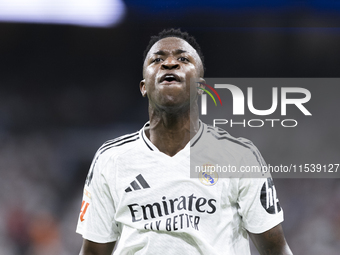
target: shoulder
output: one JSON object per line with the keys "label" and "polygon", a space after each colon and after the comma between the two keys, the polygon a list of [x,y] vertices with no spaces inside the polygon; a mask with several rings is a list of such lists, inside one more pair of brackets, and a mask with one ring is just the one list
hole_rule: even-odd
{"label": "shoulder", "polygon": [[93,177],[94,173],[99,174],[103,173],[104,169],[111,168],[114,164],[114,159],[120,155],[133,148],[136,146],[140,138],[139,131],[133,133],[124,135],[107,141],[100,146],[95,155],[92,162],[86,181],[86,184],[89,185]]}
{"label": "shoulder", "polygon": [[258,150],[256,146],[254,145],[252,141],[242,137],[237,138],[231,135],[226,131],[223,129],[218,127],[214,127],[210,125],[206,125],[207,130],[206,132],[210,137],[212,141],[216,143],[220,143],[224,145],[228,145],[229,148],[232,148],[238,150],[247,151],[251,151]]}
{"label": "shoulder", "polygon": [[96,158],[100,157],[104,158],[117,156],[125,152],[126,151],[131,149],[137,145],[138,141],[140,138],[139,131],[132,133],[121,136],[107,141],[100,146],[96,153]]}
{"label": "shoulder", "polygon": [[236,138],[223,129],[218,127],[214,127],[210,125],[205,124],[206,132],[206,136],[208,140],[205,141],[205,144],[209,144],[209,146],[213,152],[220,155],[218,152],[219,150],[224,156],[229,155],[231,158],[238,159],[241,164],[262,165],[266,165],[266,164],[261,154],[258,149],[253,143],[253,142],[248,139],[241,137]]}
{"label": "shoulder", "polygon": [[133,133],[124,135],[107,141],[101,145],[97,152],[97,153],[102,154],[104,154],[106,152],[118,152],[122,150],[128,149],[136,145],[136,143],[139,139],[139,131]]}

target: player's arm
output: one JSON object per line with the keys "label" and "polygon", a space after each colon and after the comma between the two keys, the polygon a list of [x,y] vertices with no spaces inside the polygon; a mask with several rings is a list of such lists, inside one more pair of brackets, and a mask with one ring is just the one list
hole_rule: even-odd
{"label": "player's arm", "polygon": [[80,253],[80,255],[111,255],[115,245],[115,242],[103,243],[98,243],[94,242],[84,239]]}
{"label": "player's arm", "polygon": [[83,199],[79,216],[76,232],[82,235],[83,239],[83,243],[79,255],[111,255],[115,245],[116,240],[118,239],[120,234],[118,228],[118,224],[115,220],[115,207],[113,194],[114,194],[110,188],[115,181],[106,171],[108,169],[112,170],[112,166],[113,162],[108,160],[111,158],[111,154],[106,154],[102,153],[101,148],[97,152],[89,171],[84,188]]}
{"label": "player's arm", "polygon": [[263,233],[257,234],[252,233],[248,232],[249,235],[257,249],[261,255],[291,255],[293,254],[290,249],[285,239],[281,224],[280,224]]}

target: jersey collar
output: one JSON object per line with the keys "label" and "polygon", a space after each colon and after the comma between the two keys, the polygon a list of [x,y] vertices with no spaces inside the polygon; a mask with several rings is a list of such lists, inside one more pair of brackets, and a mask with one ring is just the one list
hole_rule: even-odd
{"label": "jersey collar", "polygon": [[[146,122],[142,129],[140,131],[140,136],[148,148],[152,151],[159,151],[157,147],[152,143],[146,135],[145,132],[145,128],[149,127],[150,123],[150,121]],[[205,124],[200,120],[199,121],[199,129],[197,133],[195,135],[183,149],[183,150],[190,146],[191,147],[193,147],[198,141],[201,138],[205,128]]]}

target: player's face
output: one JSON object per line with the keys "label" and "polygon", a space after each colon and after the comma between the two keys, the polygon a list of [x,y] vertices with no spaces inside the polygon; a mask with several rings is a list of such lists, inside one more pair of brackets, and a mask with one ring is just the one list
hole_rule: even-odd
{"label": "player's face", "polygon": [[168,108],[178,109],[190,105],[190,99],[194,101],[197,96],[197,83],[194,81],[203,81],[203,68],[201,60],[195,49],[188,43],[184,40],[174,37],[168,37],[156,42],[149,51],[144,63],[143,72],[144,80],[141,81],[140,88],[143,96],[148,96],[150,106],[163,109]]}

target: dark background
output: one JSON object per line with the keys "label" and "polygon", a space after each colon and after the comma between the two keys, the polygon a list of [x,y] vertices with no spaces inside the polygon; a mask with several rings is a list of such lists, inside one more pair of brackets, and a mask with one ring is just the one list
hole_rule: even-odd
{"label": "dark background", "polygon": [[[126,8],[125,18],[115,27],[95,28],[77,26],[10,23],[0,23],[0,246],[1,254],[78,254],[82,239],[75,232],[81,201],[83,185],[94,153],[104,141],[138,129],[148,120],[146,99],[141,97],[138,84],[142,78],[142,55],[150,37],[165,28],[179,27],[195,36],[205,55],[206,77],[339,77],[340,63],[340,4],[336,1],[278,1],[274,3],[265,1],[226,1],[222,4],[218,1],[193,1],[181,2],[131,1],[124,1]],[[295,254],[338,254],[340,237],[340,183],[338,179],[279,179],[275,181],[281,204],[285,212],[284,228],[287,240]],[[269,163],[278,156],[273,148],[273,141],[278,140],[276,148],[285,147],[290,143],[288,155],[299,156],[305,141],[314,144],[320,155],[329,151],[339,156],[339,136],[336,131],[325,140],[309,141],[325,131],[321,127],[311,127],[292,139],[269,136],[268,143],[263,139],[252,139]],[[324,102],[331,105],[336,124],[339,120],[338,105],[338,96],[332,95],[331,100],[324,98]],[[333,125],[332,121],[323,125]]]}

